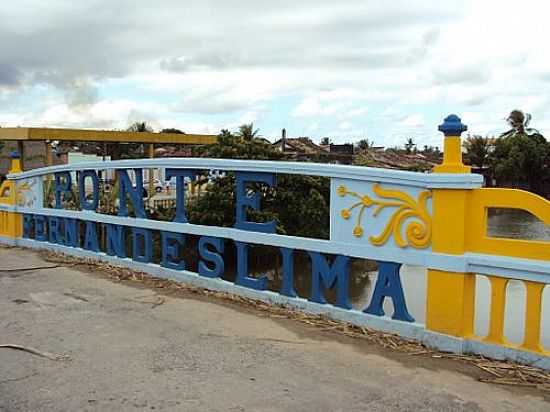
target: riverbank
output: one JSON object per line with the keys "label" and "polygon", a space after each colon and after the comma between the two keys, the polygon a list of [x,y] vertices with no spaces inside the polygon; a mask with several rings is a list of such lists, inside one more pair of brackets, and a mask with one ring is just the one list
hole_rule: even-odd
{"label": "riverbank", "polygon": [[174,288],[123,270],[117,274],[96,266],[76,265],[76,261],[46,259],[36,252],[14,248],[0,248],[0,344],[18,344],[69,356],[71,361],[55,361],[8,349],[0,349],[0,411],[37,410],[123,410],[259,411],[288,410],[303,411],[428,410],[548,410],[543,391],[521,386],[501,386],[478,382],[492,376],[472,364],[423,354],[415,355],[385,348],[374,341],[344,335],[337,325],[317,325],[313,319],[299,322],[280,312],[266,310],[184,287]]}

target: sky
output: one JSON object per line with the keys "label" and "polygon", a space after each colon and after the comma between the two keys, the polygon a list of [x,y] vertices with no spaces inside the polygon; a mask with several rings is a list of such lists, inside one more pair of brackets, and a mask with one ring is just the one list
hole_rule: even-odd
{"label": "sky", "polygon": [[124,129],[134,121],[146,121],[156,130],[174,127],[189,133],[218,133],[223,127],[234,131],[240,124],[253,122],[263,136],[275,141],[286,127],[288,137],[309,136],[316,142],[327,135],[337,144],[367,138],[379,146],[402,146],[410,136],[420,145],[441,146],[442,136],[436,129],[446,115],[456,112],[473,134],[492,135],[508,130],[504,119],[512,109],[521,109],[533,115],[531,126],[550,137],[550,3],[542,0],[505,1],[481,0],[444,1],[318,0],[185,0],[86,0],[5,0],[0,3],[0,126]]}

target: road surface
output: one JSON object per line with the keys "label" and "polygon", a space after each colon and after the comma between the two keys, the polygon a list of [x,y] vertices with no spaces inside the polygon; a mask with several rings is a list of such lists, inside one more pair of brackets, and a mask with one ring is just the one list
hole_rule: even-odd
{"label": "road surface", "polygon": [[336,335],[293,320],[270,317],[262,312],[215,299],[193,296],[159,298],[158,291],[115,283],[100,276],[69,267],[29,270],[18,269],[53,266],[33,251],[0,247],[0,344],[16,344],[70,356],[70,361],[55,361],[10,349],[0,348],[0,411],[358,411],[550,411],[550,405],[537,391],[479,383],[472,366],[441,359],[421,358],[380,348],[368,342]]}

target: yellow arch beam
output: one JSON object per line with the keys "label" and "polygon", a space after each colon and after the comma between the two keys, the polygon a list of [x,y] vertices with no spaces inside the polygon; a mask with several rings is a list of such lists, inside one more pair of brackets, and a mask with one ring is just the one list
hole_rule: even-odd
{"label": "yellow arch beam", "polygon": [[27,141],[45,141],[49,140],[68,141],[112,142],[123,143],[154,143],[177,144],[201,144],[206,145],[216,143],[217,139],[215,135],[189,134],[161,133],[113,131],[108,131],[77,129],[37,128],[0,128],[0,140]]}

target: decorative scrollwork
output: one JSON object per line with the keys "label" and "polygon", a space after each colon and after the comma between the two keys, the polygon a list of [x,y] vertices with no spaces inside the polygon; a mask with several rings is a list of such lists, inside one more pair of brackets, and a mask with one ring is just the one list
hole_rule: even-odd
{"label": "decorative scrollwork", "polygon": [[[374,206],[373,216],[375,217],[384,209],[388,207],[396,208],[384,229],[378,236],[369,236],[369,241],[376,246],[384,245],[392,234],[397,245],[402,248],[410,246],[419,249],[428,247],[431,240],[431,228],[432,222],[427,205],[427,200],[432,196],[430,191],[422,191],[416,200],[408,194],[399,190],[384,189],[378,184],[373,184],[373,191],[379,199],[349,191],[344,185],[337,186],[337,195],[344,197],[349,195],[359,200],[349,207],[341,210],[340,214],[342,218],[347,220],[351,218],[354,209],[359,208],[356,224],[353,230],[353,235],[360,238],[363,234],[362,219],[364,210]],[[405,236],[403,238],[403,225],[407,222],[404,232]]]}

